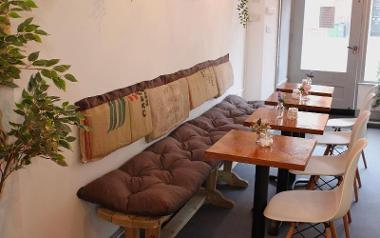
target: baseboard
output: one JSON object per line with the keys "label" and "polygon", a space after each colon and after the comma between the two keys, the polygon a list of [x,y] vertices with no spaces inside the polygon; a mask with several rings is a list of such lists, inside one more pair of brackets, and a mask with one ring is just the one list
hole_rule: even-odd
{"label": "baseboard", "polygon": [[349,116],[355,116],[356,112],[355,110],[351,109],[332,109],[330,113],[330,114],[334,115]]}
{"label": "baseboard", "polygon": [[370,128],[380,129],[380,121],[369,121],[368,126]]}

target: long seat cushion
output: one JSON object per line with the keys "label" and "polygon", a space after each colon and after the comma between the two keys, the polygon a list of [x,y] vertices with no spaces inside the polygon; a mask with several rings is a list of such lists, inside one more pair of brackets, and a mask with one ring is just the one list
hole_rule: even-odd
{"label": "long seat cushion", "polygon": [[80,189],[76,195],[82,199],[112,210],[129,214],[149,216],[160,216],[172,214],[181,208],[200,188],[207,178],[212,168],[216,167],[220,163],[216,161],[205,161],[204,156],[204,151],[217,141],[231,129],[246,129],[242,124],[247,117],[262,104],[255,102],[249,103],[240,97],[231,95],[226,98],[220,103],[199,117],[181,125],[167,137],[157,142],[129,160],[121,167],[99,178]]}

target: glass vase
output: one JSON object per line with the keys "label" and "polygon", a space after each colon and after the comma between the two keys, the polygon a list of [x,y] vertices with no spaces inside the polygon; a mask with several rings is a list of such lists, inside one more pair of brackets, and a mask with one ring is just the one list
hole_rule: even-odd
{"label": "glass vase", "polygon": [[277,115],[277,119],[279,119],[283,118],[284,114],[285,108],[283,103],[279,103],[276,108]]}

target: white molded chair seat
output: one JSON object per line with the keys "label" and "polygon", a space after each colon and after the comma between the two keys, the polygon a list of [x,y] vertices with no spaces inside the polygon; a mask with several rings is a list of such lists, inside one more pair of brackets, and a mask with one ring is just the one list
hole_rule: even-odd
{"label": "white molded chair seat", "polygon": [[[345,128],[352,128],[355,123],[357,119],[358,118],[337,118],[335,119],[330,119],[327,124],[327,127],[330,127],[338,129]],[[371,111],[374,99],[378,90],[378,86],[374,86],[368,93],[368,94],[360,108],[360,111]]]}
{"label": "white molded chair seat", "polygon": [[328,222],[333,218],[336,212],[336,209],[339,205],[339,200],[340,196],[337,195],[337,190],[322,191],[312,190],[296,190],[294,191],[282,192],[273,197],[264,212],[265,217],[276,221],[293,222],[316,223]]}
{"label": "white molded chair seat", "polygon": [[344,157],[346,161],[346,164],[342,182],[336,189],[325,191],[298,190],[282,192],[274,196],[270,201],[264,211],[265,217],[278,221],[292,222],[286,237],[292,237],[297,223],[324,223],[325,227],[326,227],[325,232],[326,237],[332,237],[332,233],[336,238],[336,232],[334,224],[334,221],[343,217],[345,227],[346,237],[350,237],[349,233],[348,214],[350,207],[351,207],[354,190],[353,184],[355,177],[355,172],[360,154],[361,151],[366,147],[368,143],[366,139],[362,138],[354,142]]}
{"label": "white molded chair seat", "polygon": [[310,158],[309,162],[304,171],[290,170],[290,173],[300,175],[308,175],[331,176],[340,176],[344,174],[347,164],[347,159],[344,157],[347,156],[347,152],[337,156],[314,156]]}
{"label": "white molded chair seat", "polygon": [[355,118],[335,118],[337,119],[332,119],[328,120],[327,127],[340,128],[352,128],[355,123],[357,119]]}
{"label": "white molded chair seat", "polygon": [[317,144],[330,145],[349,145],[351,138],[351,131],[327,131],[322,135],[318,135],[314,137],[317,141]]}

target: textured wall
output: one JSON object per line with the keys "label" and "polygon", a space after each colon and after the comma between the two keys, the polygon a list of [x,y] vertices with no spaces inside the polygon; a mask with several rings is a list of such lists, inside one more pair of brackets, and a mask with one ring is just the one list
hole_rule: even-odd
{"label": "textured wall", "polygon": [[[229,53],[235,72],[235,83],[228,93],[241,93],[243,85],[244,50],[245,32],[239,24],[236,12],[236,1],[230,0],[111,0],[107,1],[103,0],[52,0],[48,1],[38,0],[40,8],[32,14],[43,28],[51,34],[46,40],[41,53],[43,57],[60,57],[65,63],[72,64],[72,70],[80,81],[74,85],[70,85],[63,97],[72,101],[151,79],[162,74],[171,73],[180,69],[187,68],[205,60],[214,59]],[[117,151],[104,160],[86,165],[80,164],[78,160],[78,146],[75,144],[73,151],[66,151],[69,168],[62,168],[42,159],[35,159],[32,166],[15,174],[8,183],[0,203],[0,237],[11,238],[39,238],[52,237],[56,238],[107,237],[116,230],[116,227],[95,217],[95,207],[79,200],[75,194],[79,187],[121,165],[129,158],[148,145],[141,139],[132,145]],[[191,117],[198,115],[215,104],[219,100],[213,100],[192,111]],[[7,99],[19,98],[19,90],[15,90]],[[4,97],[3,90],[0,97]]]}

